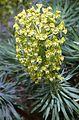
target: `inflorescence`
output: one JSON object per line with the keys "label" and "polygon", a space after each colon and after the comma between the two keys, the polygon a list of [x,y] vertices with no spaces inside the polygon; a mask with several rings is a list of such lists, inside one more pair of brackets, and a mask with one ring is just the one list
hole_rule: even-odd
{"label": "inflorescence", "polygon": [[29,74],[32,80],[36,82],[41,82],[42,80],[46,82],[47,81],[52,81],[56,79],[57,79],[61,80],[62,78],[58,72],[60,70],[62,62],[64,59],[64,57],[62,55],[61,44],[63,44],[65,40],[64,36],[62,35],[67,33],[67,29],[65,28],[64,21],[62,20],[60,20],[60,11],[57,10],[54,14],[51,7],[44,8],[42,4],[36,4],[37,8],[35,8],[33,7],[27,10],[24,10],[15,17],[15,24],[14,24],[16,40],[16,56],[23,65],[25,66],[26,70]]}

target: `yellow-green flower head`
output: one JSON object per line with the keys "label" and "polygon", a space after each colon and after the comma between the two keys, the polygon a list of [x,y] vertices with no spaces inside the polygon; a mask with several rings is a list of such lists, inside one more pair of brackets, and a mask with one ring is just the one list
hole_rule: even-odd
{"label": "yellow-green flower head", "polygon": [[52,81],[55,79],[62,79],[58,72],[60,69],[60,67],[64,58],[62,55],[61,45],[65,40],[63,36],[64,33],[65,35],[67,31],[66,29],[63,21],[60,21],[60,11],[57,10],[55,14],[54,15],[53,11],[51,7],[44,8],[42,4],[37,4],[35,9],[34,7],[33,7],[27,10],[24,10],[15,17],[15,24],[14,24],[16,40],[16,51],[17,55],[16,56],[23,65],[25,66],[26,70],[29,74],[32,80],[36,82],[41,82],[43,79],[46,83],[46,81]]}

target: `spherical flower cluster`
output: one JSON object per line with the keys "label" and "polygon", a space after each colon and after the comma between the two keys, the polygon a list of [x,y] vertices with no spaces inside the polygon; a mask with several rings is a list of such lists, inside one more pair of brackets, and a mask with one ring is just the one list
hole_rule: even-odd
{"label": "spherical flower cluster", "polygon": [[15,17],[15,24],[14,24],[16,40],[16,49],[17,55],[16,55],[19,60],[25,67],[30,76],[33,81],[38,82],[42,80],[45,81],[52,81],[55,79],[62,79],[58,72],[60,70],[60,66],[64,58],[62,55],[61,45],[65,40],[63,36],[64,33],[65,35],[67,31],[64,25],[64,21],[60,21],[60,11],[57,10],[55,14],[52,12],[52,8],[50,7],[45,8],[42,4],[36,4],[37,8],[35,8],[33,7],[27,10],[24,10]]}

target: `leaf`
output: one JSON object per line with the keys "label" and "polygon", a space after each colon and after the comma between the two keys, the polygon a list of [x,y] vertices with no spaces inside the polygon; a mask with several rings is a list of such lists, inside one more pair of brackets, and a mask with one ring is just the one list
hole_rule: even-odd
{"label": "leaf", "polygon": [[47,99],[45,103],[44,102],[43,106],[40,111],[41,113],[44,109],[45,110],[49,103],[49,99]]}
{"label": "leaf", "polygon": [[53,108],[52,111],[52,120],[55,120],[55,108]]}
{"label": "leaf", "polygon": [[70,97],[76,99],[78,99],[79,97],[79,95],[68,91],[68,90],[63,87],[62,88],[65,93],[66,94]]}
{"label": "leaf", "polygon": [[62,99],[59,94],[57,94],[61,105],[61,109],[63,114],[66,119],[66,120],[70,120],[70,119],[66,112],[65,107],[63,103]]}
{"label": "leaf", "polygon": [[55,112],[56,120],[60,120],[60,118],[59,113],[57,109],[57,105],[55,105]]}
{"label": "leaf", "polygon": [[44,113],[45,119],[46,120],[47,120],[48,117],[50,112],[50,106],[48,106],[45,111]]}
{"label": "leaf", "polygon": [[12,113],[16,118],[16,119],[20,120],[20,116],[18,114],[15,110],[13,106],[14,105],[9,104],[11,105],[8,104],[9,107]]}

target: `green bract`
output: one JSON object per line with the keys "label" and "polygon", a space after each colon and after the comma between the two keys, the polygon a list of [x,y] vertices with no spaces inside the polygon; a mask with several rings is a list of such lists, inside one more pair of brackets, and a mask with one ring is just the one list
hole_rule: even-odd
{"label": "green bract", "polygon": [[42,80],[47,81],[52,81],[55,79],[62,79],[62,78],[58,73],[59,69],[60,71],[60,66],[64,58],[62,55],[62,51],[60,45],[63,44],[64,40],[63,33],[65,33],[65,35],[67,31],[64,25],[64,22],[59,20],[60,16],[60,11],[57,10],[55,14],[52,12],[52,8],[50,7],[44,8],[42,4],[36,4],[37,8],[36,9],[33,7],[25,11],[26,10],[24,10],[15,17],[15,24],[14,24],[16,40],[16,48],[17,54],[16,56],[19,60],[25,67],[30,76],[33,81],[38,82]]}

